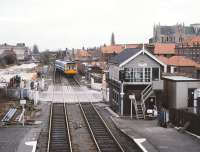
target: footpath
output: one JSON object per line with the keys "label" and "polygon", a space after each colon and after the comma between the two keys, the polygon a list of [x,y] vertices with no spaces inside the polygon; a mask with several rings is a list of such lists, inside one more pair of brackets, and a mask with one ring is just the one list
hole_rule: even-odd
{"label": "footpath", "polygon": [[142,149],[145,152],[157,152],[155,151],[164,152],[199,152],[200,150],[200,139],[199,139],[188,134],[183,132],[178,132],[176,129],[172,128],[165,128],[158,126],[157,121],[158,120],[143,120],[127,119],[121,118],[108,107],[108,105],[103,105],[105,106],[99,105],[106,111],[110,113],[111,118],[117,127],[128,136],[134,140]]}

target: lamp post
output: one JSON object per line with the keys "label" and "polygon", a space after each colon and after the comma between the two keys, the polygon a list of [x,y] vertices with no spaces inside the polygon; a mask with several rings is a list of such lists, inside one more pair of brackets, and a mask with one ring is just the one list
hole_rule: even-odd
{"label": "lamp post", "polygon": [[131,94],[133,95],[129,95],[129,99],[131,100],[131,120],[133,116],[132,108],[133,110],[133,99],[135,102],[135,94]]}

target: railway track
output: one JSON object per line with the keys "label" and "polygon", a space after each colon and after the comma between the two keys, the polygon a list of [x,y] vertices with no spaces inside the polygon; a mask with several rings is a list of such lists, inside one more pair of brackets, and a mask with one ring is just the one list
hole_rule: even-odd
{"label": "railway track", "polygon": [[[125,145],[120,146],[119,142],[125,144],[117,137],[115,132],[119,132],[116,130],[114,130],[107,125],[108,122],[104,121],[101,116],[96,109],[91,103],[79,103],[79,111],[74,104],[70,106],[64,103],[53,103],[50,111],[49,130],[48,141],[47,152],[70,152],[74,151],[81,152],[92,152],[96,151],[103,152],[116,152],[133,151],[123,147]],[[65,85],[74,89],[79,89],[79,84],[73,78],[69,78],[61,77],[58,74],[56,82],[61,84],[59,86],[55,85],[53,92],[59,90],[59,88],[63,89]],[[64,97],[64,91],[62,95],[63,100],[60,102],[65,102]],[[52,101],[58,97],[53,94]],[[130,144],[126,146],[131,148]],[[112,134],[111,129],[113,132]],[[79,115],[76,114],[79,113]],[[85,126],[84,124],[85,121]]]}
{"label": "railway track", "polygon": [[51,109],[50,119],[49,132],[49,136],[48,143],[47,152],[72,152],[71,140],[70,135],[68,124],[68,121],[66,113],[66,108],[64,103],[53,103]]}
{"label": "railway track", "polygon": [[80,87],[79,83],[73,78],[67,78],[68,82],[70,86]]}
{"label": "railway track", "polygon": [[71,137],[72,145],[73,152],[97,152],[97,149],[95,144],[93,140],[90,135],[90,133],[88,129],[87,125],[82,114],[79,104],[69,103],[71,104],[67,104],[67,110],[69,123],[70,133]]}
{"label": "railway track", "polygon": [[81,103],[80,106],[82,112],[84,116],[86,122],[91,135],[97,147],[98,151],[103,152],[124,152],[124,150],[122,148],[122,147],[113,135],[109,128],[108,128],[106,124],[95,108],[91,103]]}

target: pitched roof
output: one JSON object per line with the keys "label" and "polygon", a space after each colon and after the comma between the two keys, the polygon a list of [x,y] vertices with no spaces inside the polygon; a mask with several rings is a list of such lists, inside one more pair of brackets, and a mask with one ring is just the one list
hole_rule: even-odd
{"label": "pitched roof", "polygon": [[154,54],[160,54],[158,55],[165,54],[175,54],[175,44],[171,43],[154,43]]}
{"label": "pitched roof", "polygon": [[175,33],[175,26],[161,26],[160,28],[161,34],[166,35],[176,34]]}
{"label": "pitched roof", "polygon": [[121,51],[127,48],[139,48],[141,44],[116,44],[114,45],[105,46],[101,47],[101,52],[105,54],[106,53],[114,53],[114,52],[118,54],[118,53],[123,52]]}
{"label": "pitched roof", "polygon": [[111,45],[109,46],[105,46],[101,47],[101,52],[105,54],[106,53],[115,53],[113,52],[118,53],[119,53],[125,48],[121,45]]}
{"label": "pitched roof", "polygon": [[167,58],[163,56],[158,56],[158,58],[166,64],[169,65],[177,66],[182,67],[196,67],[200,68],[200,64],[197,63],[191,59],[187,58],[184,56],[175,56],[168,58]]}
{"label": "pitched roof", "polygon": [[87,57],[91,56],[89,52],[86,50],[77,50],[76,54],[75,55],[77,59],[79,59],[83,57]]}
{"label": "pitched roof", "polygon": [[120,53],[112,58],[110,58],[112,59],[108,62],[118,64],[124,63],[123,62],[131,57],[137,53],[142,49],[139,48],[129,48],[125,49]]}
{"label": "pitched roof", "polygon": [[185,30],[185,34],[188,35],[194,35],[195,33],[194,29],[192,28],[194,27],[189,26],[187,27],[186,25]]}
{"label": "pitched roof", "polygon": [[156,57],[166,64],[168,65],[168,62],[169,58],[162,56],[156,56]]}

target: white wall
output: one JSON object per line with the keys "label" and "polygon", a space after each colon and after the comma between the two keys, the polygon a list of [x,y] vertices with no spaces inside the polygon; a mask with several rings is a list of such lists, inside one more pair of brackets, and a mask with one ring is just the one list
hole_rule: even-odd
{"label": "white wall", "polygon": [[200,88],[200,82],[193,81],[195,82],[176,82],[176,88],[177,86],[176,90],[177,94],[176,95],[176,108],[184,108],[188,106],[188,89],[191,88]]}
{"label": "white wall", "polygon": [[97,90],[102,90],[102,83],[94,83],[94,79],[92,77],[91,79],[91,88]]}
{"label": "white wall", "polygon": [[115,65],[109,65],[109,78],[112,79],[119,80],[119,67]]}

